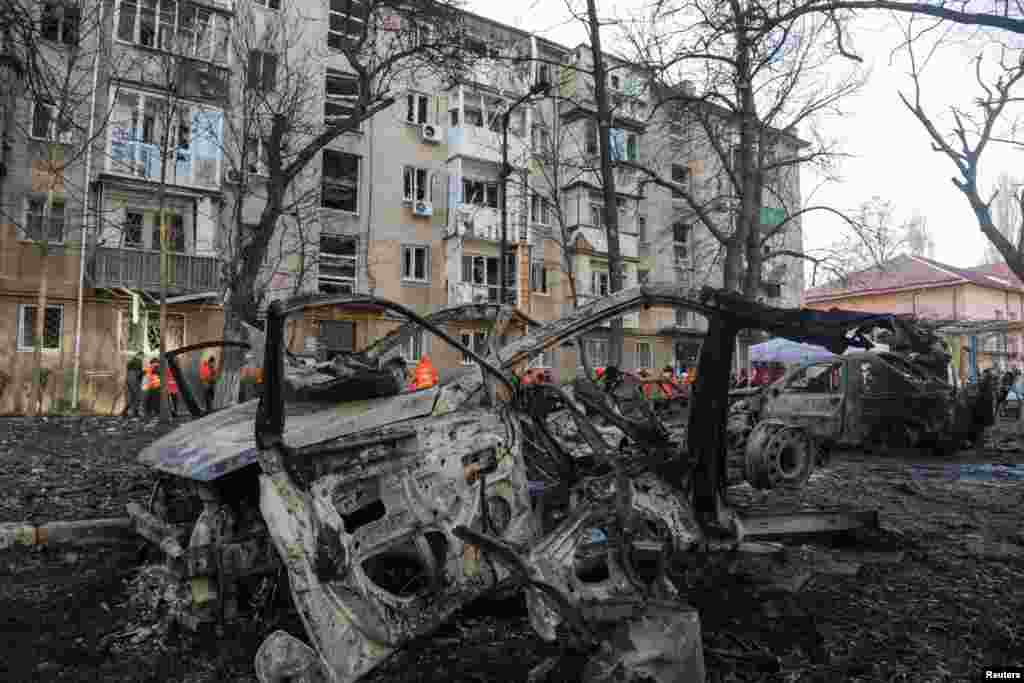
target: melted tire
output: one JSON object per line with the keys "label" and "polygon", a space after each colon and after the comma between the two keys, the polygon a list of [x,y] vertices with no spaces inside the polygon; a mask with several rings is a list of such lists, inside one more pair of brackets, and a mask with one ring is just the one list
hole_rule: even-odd
{"label": "melted tire", "polygon": [[756,488],[764,490],[779,488],[793,489],[802,487],[808,479],[818,458],[816,445],[804,429],[775,420],[767,420],[758,424],[753,430],[747,443],[745,464],[748,481]]}

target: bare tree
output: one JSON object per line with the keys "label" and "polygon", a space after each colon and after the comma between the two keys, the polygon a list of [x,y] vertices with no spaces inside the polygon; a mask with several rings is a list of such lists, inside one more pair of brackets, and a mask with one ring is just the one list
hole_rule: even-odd
{"label": "bare tree", "polygon": [[[310,88],[310,77],[322,78],[325,53],[320,40],[308,34],[313,29],[298,7],[282,7],[281,18],[275,25],[237,31],[235,49],[247,52],[245,64],[253,65],[253,47],[260,46],[259,82],[250,82],[232,97],[245,103],[241,110],[254,112],[234,135],[235,142],[257,138],[265,174],[259,189],[263,204],[252,221],[231,223],[233,246],[226,273],[225,338],[243,338],[242,322],[256,323],[261,303],[259,282],[275,233],[284,227],[282,220],[308,204],[308,188],[316,170],[309,168],[326,146],[344,134],[358,131],[362,123],[394,104],[394,90],[419,76],[443,74],[452,78],[460,72],[470,55],[460,48],[461,14],[452,0],[369,0],[349,3],[347,13],[331,17],[328,45],[348,61],[345,89],[351,95],[325,118],[319,85]],[[237,394],[241,354],[229,352],[225,356],[217,401],[222,404]],[[267,88],[268,73],[273,73],[274,88]],[[268,68],[264,55],[271,55],[273,68]]]}
{"label": "bare tree", "polygon": [[[1017,105],[1024,77],[1024,50],[998,38],[982,41],[971,61],[977,86],[972,106],[950,105],[946,122],[925,107],[922,79],[930,60],[945,45],[948,28],[935,21],[911,17],[903,26],[906,39],[902,46],[907,58],[912,86],[910,93],[900,93],[900,99],[929,135],[933,150],[945,156],[955,167],[957,174],[950,180],[968,201],[981,231],[998,254],[1018,277],[1024,279],[1024,232],[1021,227],[1019,207],[1024,206],[1024,192],[1018,187],[997,187],[987,197],[982,195],[980,176],[983,154],[990,147],[999,145],[1018,148],[1022,143],[1019,133],[1023,122]],[[1004,208],[1000,217],[1008,221],[999,226],[993,213],[993,204],[1001,193],[1004,197]],[[1008,224],[1015,216],[1016,224]]]}
{"label": "bare tree", "polygon": [[907,245],[911,254],[930,258],[934,258],[935,240],[927,224],[927,219],[916,210],[911,217],[905,224],[905,228]]}
{"label": "bare tree", "polygon": [[[1021,227],[1022,213],[1018,197],[1020,189],[1024,186],[1024,182],[1012,176],[1008,173],[1004,172],[999,175],[996,183],[991,192],[992,198],[993,222],[1004,237],[1012,243],[1018,243],[1018,233]],[[992,243],[987,243],[981,264],[1006,262],[998,250]]]}
{"label": "bare tree", "polygon": [[[625,33],[634,59],[650,73],[656,104],[650,118],[661,121],[669,141],[658,155],[636,166],[647,182],[669,188],[684,206],[680,218],[701,227],[722,249],[722,285],[752,298],[764,295],[763,282],[770,278],[779,258],[819,260],[803,251],[799,241],[788,236],[806,213],[825,210],[851,220],[834,207],[801,205],[798,177],[800,167],[813,164],[826,175],[834,175],[836,162],[843,156],[836,142],[823,136],[821,124],[829,115],[841,114],[841,101],[861,88],[865,77],[854,62],[841,76],[823,76],[832,65],[849,57],[842,43],[833,40],[832,26],[844,18],[792,15],[800,1],[768,5],[712,0],[683,0],[658,4],[646,21],[629,26]],[[666,172],[673,160],[686,165],[675,177]]]}

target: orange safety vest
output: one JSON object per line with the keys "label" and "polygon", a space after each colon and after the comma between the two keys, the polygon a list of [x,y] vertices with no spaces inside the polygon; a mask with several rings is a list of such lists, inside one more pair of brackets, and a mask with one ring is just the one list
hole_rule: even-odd
{"label": "orange safety vest", "polygon": [[207,384],[211,384],[216,381],[217,371],[210,367],[210,361],[208,359],[202,363],[200,369],[200,378],[202,383]]}
{"label": "orange safety vest", "polygon": [[146,379],[145,389],[148,391],[152,391],[159,390],[161,385],[159,372],[148,365],[145,371]]}
{"label": "orange safety vest", "polygon": [[436,385],[439,380],[439,375],[428,356],[424,355],[420,360],[415,369],[414,374],[414,381],[417,389],[425,389]]}

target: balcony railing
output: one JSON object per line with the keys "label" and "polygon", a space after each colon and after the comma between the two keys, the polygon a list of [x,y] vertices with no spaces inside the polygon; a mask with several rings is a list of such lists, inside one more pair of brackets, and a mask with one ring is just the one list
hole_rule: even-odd
{"label": "balcony railing", "polygon": [[[500,210],[489,207],[471,206],[464,206],[455,214],[455,219],[460,222],[459,232],[468,238],[496,242],[500,241],[501,235],[500,223],[501,219]],[[508,211],[506,241],[510,244],[521,242],[525,229],[522,220],[522,214],[514,211]]]}
{"label": "balcony railing", "polygon": [[[121,287],[151,291],[159,291],[161,283],[160,253],[155,251],[115,248],[97,247],[91,259],[88,273],[92,285],[96,287]],[[168,255],[168,292],[179,294],[217,290],[220,286],[221,276],[219,258],[174,253]]]}
{"label": "balcony railing", "polygon": [[[447,145],[449,157],[461,156],[500,164],[502,156],[502,133],[487,128],[470,125],[448,127]],[[529,159],[527,140],[509,131],[508,159],[510,164],[517,167],[524,167]]]}

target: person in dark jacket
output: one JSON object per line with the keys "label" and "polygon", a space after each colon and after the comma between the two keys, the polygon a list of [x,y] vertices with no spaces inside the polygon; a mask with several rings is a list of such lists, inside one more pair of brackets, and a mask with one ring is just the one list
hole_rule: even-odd
{"label": "person in dark jacket", "polygon": [[141,354],[137,354],[130,359],[127,364],[126,387],[126,403],[123,415],[127,416],[130,414],[135,417],[140,417],[142,410],[142,394],[143,368],[144,362]]}

